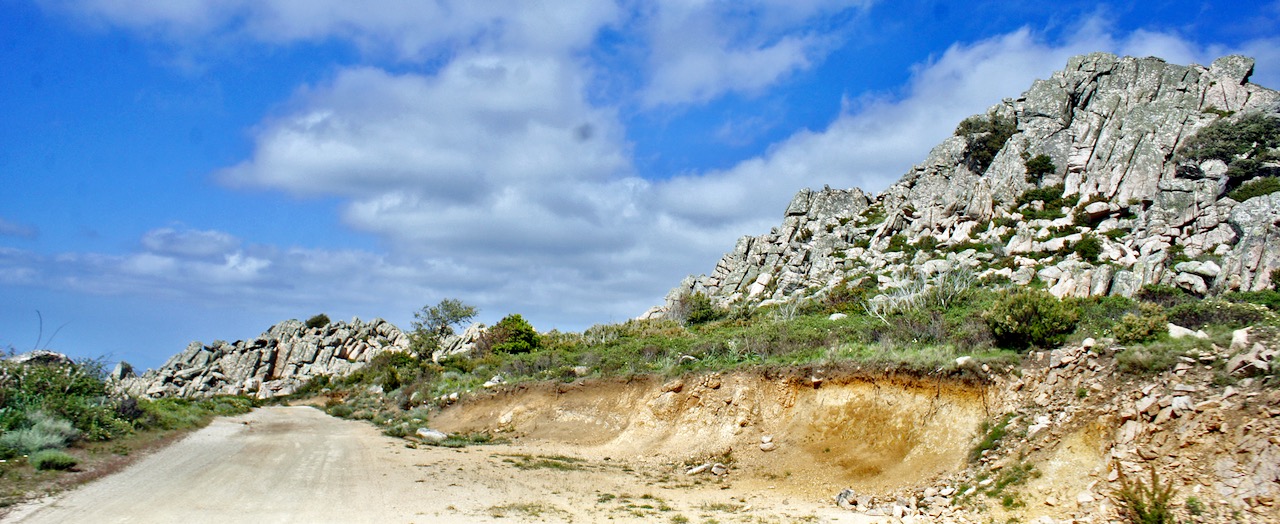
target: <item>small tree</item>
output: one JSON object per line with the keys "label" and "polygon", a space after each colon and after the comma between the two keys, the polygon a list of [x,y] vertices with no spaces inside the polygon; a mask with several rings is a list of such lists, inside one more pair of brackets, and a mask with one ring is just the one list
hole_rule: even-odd
{"label": "small tree", "polygon": [[1044,175],[1056,173],[1057,168],[1048,155],[1041,154],[1031,158],[1025,162],[1026,178],[1027,182],[1034,183],[1038,183]]}
{"label": "small tree", "polygon": [[411,336],[411,348],[421,357],[427,357],[439,348],[444,339],[455,333],[454,328],[473,319],[479,313],[476,308],[457,299],[447,298],[442,300],[436,306],[425,306],[414,314],[415,320],[412,325],[414,330]]}

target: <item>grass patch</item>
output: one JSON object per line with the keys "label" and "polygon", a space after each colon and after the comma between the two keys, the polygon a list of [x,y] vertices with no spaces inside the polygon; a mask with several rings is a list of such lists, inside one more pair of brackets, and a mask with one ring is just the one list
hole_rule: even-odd
{"label": "grass patch", "polygon": [[514,454],[501,456],[506,457],[501,461],[522,470],[547,469],[566,471],[574,471],[587,469],[587,465],[584,459],[559,455],[539,455]]}
{"label": "grass patch", "polygon": [[985,451],[992,450],[996,448],[1000,441],[1006,434],[1008,425],[1014,416],[1012,413],[1008,413],[995,422],[987,421],[983,421],[980,431],[982,437],[978,444],[970,451],[969,458],[970,462],[976,462],[981,459]]}
{"label": "grass patch", "polygon": [[567,514],[567,512],[546,504],[534,503],[508,503],[510,504],[498,505],[488,508],[488,515],[494,518],[521,517],[520,516],[537,518],[549,513],[562,514]]}
{"label": "grass patch", "polygon": [[58,450],[46,449],[31,455],[29,459],[30,464],[37,470],[58,470],[63,471],[72,469],[78,464],[78,460],[67,453]]}

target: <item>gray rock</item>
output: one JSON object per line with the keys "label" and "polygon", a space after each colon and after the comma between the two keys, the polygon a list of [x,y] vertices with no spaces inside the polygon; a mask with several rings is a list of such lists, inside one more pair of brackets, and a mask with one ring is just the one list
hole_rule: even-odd
{"label": "gray rock", "polygon": [[427,428],[418,428],[415,432],[415,436],[425,442],[434,444],[439,443],[447,439],[449,435],[438,430]]}
{"label": "gray rock", "polygon": [[57,352],[46,350],[34,350],[29,352],[20,354],[7,358],[8,361],[15,364],[24,365],[40,364],[45,365],[69,365],[74,363],[72,359],[66,355]]}
{"label": "gray rock", "polygon": [[308,329],[299,320],[282,321],[254,339],[232,343],[218,341],[207,346],[199,342],[190,343],[185,350],[173,356],[160,369],[148,371],[139,376],[118,376],[117,387],[125,392],[154,398],[160,396],[202,397],[219,394],[255,394],[261,398],[289,394],[310,379],[319,375],[342,376],[359,368],[382,351],[402,351],[408,348],[408,337],[382,318],[366,324],[355,318],[351,323],[336,322],[322,328]]}

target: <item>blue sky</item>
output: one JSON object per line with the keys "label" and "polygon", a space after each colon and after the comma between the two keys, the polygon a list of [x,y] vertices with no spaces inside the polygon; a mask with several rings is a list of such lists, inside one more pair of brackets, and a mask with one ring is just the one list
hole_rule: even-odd
{"label": "blue sky", "polygon": [[827,185],[882,191],[953,130],[959,120],[1024,90],[1080,53],[1101,51],[1204,64],[1223,54],[1242,53],[1258,58],[1254,82],[1280,87],[1280,2],[1060,2],[1042,3],[837,0],[477,2],[473,1],[213,0],[0,0],[0,184],[0,345],[23,351],[39,346],[153,368],[190,341],[250,338],[278,321],[323,312],[340,319],[383,317],[407,328],[414,310],[451,296],[479,306],[483,322],[520,312],[540,329],[578,330],[639,315],[688,274],[708,272],[738,236],[767,232],[797,189]]}

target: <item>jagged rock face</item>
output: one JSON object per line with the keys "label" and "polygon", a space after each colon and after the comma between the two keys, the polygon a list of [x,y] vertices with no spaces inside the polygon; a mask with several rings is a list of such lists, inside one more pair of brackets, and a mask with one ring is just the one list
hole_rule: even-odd
{"label": "jagged rock face", "polygon": [[[926,159],[874,198],[860,190],[801,190],[788,208],[782,225],[766,235],[741,238],[710,275],[686,278],[667,298],[668,307],[684,293],[705,293],[722,304],[738,301],[759,304],[820,294],[847,279],[876,278],[882,288],[898,286],[920,274],[926,276],[961,268],[1024,285],[1039,278],[1058,296],[1129,295],[1148,283],[1170,284],[1201,293],[1261,289],[1271,286],[1270,270],[1280,267],[1280,193],[1252,198],[1242,203],[1226,198],[1226,165],[1216,159],[1195,165],[1179,165],[1178,147],[1214,120],[1261,112],[1280,117],[1280,93],[1248,82],[1255,61],[1238,55],[1218,59],[1209,67],[1172,65],[1155,58],[1133,58],[1097,53],[1071,58],[1067,68],[1033,84],[1025,94],[992,107],[986,115],[1015,122],[1016,130],[980,173],[968,155],[974,136],[952,136],[934,148]],[[1045,202],[1018,203],[1027,190],[1062,185],[1066,206],[1045,211]],[[1086,237],[1101,241],[1101,256],[1087,260],[1066,251]],[[1036,179],[1027,175],[1026,159],[1045,154],[1057,169]],[[1178,269],[1182,257],[1213,263],[1220,271],[1205,271],[1202,265]],[[933,247],[902,251],[901,241],[918,242],[928,236]],[[661,307],[645,316],[662,316]]]}
{"label": "jagged rock face", "polygon": [[350,323],[336,322],[323,327],[311,328],[296,320],[281,322],[253,340],[230,343],[219,341],[211,345],[193,342],[182,352],[172,357],[158,370],[149,370],[140,377],[118,376],[121,389],[133,395],[154,398],[168,396],[191,397],[248,394],[264,398],[290,393],[311,378],[320,375],[341,376],[361,367],[382,351],[403,351],[409,348],[410,336],[381,318],[365,324],[357,319]]}

